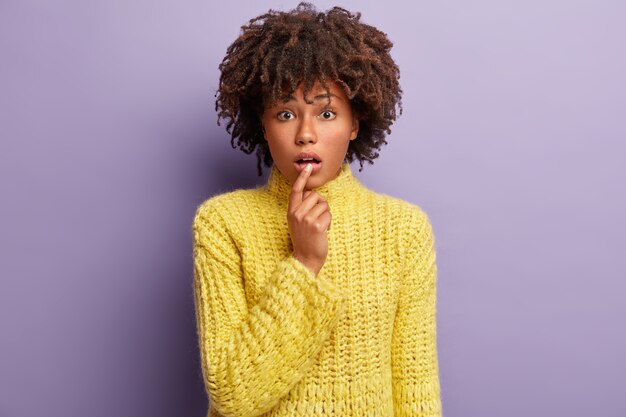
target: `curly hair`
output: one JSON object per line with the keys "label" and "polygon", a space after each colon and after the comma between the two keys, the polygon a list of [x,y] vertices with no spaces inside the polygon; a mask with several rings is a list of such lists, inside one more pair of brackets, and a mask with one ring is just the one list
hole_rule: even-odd
{"label": "curly hair", "polygon": [[256,148],[258,175],[262,175],[261,162],[270,167],[273,161],[262,131],[261,118],[266,105],[294,92],[300,83],[304,83],[304,97],[308,103],[307,94],[317,80],[330,93],[327,80],[332,80],[344,89],[359,123],[358,137],[351,141],[345,158],[349,163],[358,158],[362,172],[364,160],[371,165],[382,145],[386,144],[385,135],[391,133],[390,126],[396,119],[396,106],[402,114],[400,79],[399,69],[389,52],[393,44],[383,32],[360,21],[361,13],[354,14],[337,6],[324,13],[318,12],[312,4],[302,1],[296,8],[288,12],[278,12],[271,9],[266,13],[250,20],[248,25],[242,26],[240,36],[228,47],[226,55],[219,66],[221,72],[215,105],[218,116],[217,125],[222,119],[227,121],[226,130],[231,136],[231,145],[250,155]]}

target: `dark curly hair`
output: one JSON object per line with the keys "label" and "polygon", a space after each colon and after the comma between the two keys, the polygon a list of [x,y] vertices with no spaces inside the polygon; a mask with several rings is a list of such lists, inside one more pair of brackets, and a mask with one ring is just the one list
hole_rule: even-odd
{"label": "dark curly hair", "polygon": [[256,148],[258,174],[262,175],[261,162],[270,167],[273,161],[262,131],[261,118],[265,106],[293,93],[300,83],[304,81],[304,96],[307,101],[307,94],[317,80],[330,93],[327,80],[332,80],[345,90],[359,123],[358,137],[351,141],[345,158],[349,163],[358,158],[362,172],[364,160],[372,163],[379,155],[377,151],[386,142],[385,135],[391,133],[390,126],[396,119],[396,106],[402,114],[399,68],[388,53],[393,45],[384,32],[360,21],[361,13],[354,14],[337,6],[324,13],[318,12],[312,4],[302,1],[296,8],[288,12],[278,12],[273,10],[250,20],[248,25],[243,25],[241,35],[228,47],[226,55],[219,66],[221,72],[215,106],[218,116],[218,126],[221,118],[227,121],[226,130],[231,136],[231,145],[250,155]]}

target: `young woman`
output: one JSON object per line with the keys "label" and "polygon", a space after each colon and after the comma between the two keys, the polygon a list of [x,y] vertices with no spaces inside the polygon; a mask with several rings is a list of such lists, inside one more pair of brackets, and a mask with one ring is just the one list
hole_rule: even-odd
{"label": "young woman", "polygon": [[367,189],[351,172],[350,161],[373,162],[400,107],[399,69],[389,54],[392,44],[384,33],[360,21],[360,15],[336,7],[322,14],[309,4],[303,3],[289,12],[270,11],[250,21],[229,49],[220,67],[221,75],[215,106],[237,145],[248,154],[256,149],[260,175],[262,162],[271,169],[266,185],[251,189],[241,189],[213,196],[199,205],[193,222],[194,244],[194,292],[202,372],[210,401],[209,416],[442,416],[436,342],[436,268],[434,237],[427,214],[417,205]]}

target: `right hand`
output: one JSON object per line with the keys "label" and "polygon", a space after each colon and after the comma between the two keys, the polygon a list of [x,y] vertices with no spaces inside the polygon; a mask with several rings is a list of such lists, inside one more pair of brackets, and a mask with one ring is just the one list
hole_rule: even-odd
{"label": "right hand", "polygon": [[288,215],[288,227],[294,250],[294,256],[302,263],[317,275],[325,262],[328,250],[328,238],[327,233],[330,228],[331,218],[330,208],[327,201],[316,192],[303,190],[310,175],[310,170],[303,169],[293,184],[289,200]]}

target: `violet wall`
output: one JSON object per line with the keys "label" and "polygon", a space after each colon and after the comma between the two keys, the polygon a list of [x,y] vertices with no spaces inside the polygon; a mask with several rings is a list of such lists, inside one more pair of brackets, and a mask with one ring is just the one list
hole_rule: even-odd
{"label": "violet wall", "polygon": [[[265,182],[256,176],[256,158],[231,149],[228,135],[215,123],[214,98],[220,60],[246,20],[272,8],[293,8],[297,2],[106,1],[1,1],[0,7],[0,417],[206,416],[207,402],[200,372],[193,307],[191,222],[196,206],[213,194]],[[433,221],[438,251],[438,339],[444,416],[449,417],[625,416],[626,286],[626,125],[626,59],[624,53],[626,2],[602,0],[380,2],[351,0],[338,4],[363,13],[363,20],[386,31],[395,44],[393,54],[401,68],[405,108],[377,162],[354,174],[376,191],[401,197],[421,206]],[[327,9],[335,3],[319,1],[318,8]]]}

